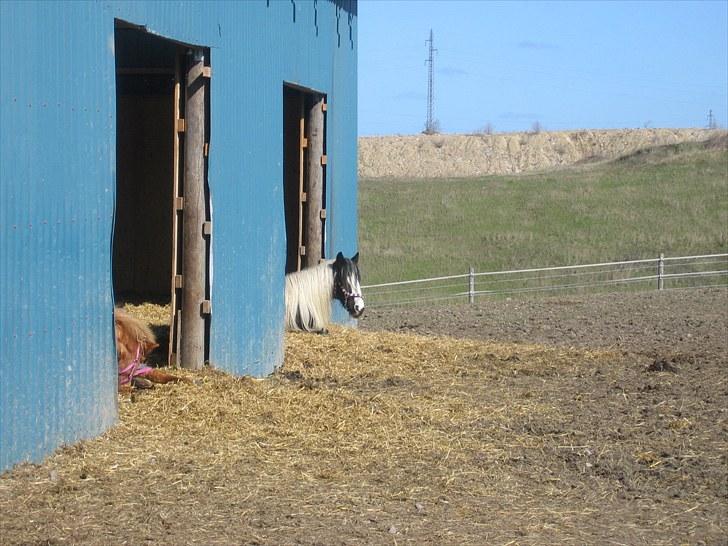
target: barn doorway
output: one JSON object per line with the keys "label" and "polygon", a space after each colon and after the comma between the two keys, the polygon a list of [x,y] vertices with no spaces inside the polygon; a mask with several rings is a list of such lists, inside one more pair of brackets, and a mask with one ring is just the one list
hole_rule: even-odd
{"label": "barn doorway", "polygon": [[326,120],[327,102],[324,94],[285,83],[283,89],[283,174],[286,233],[286,274],[316,265],[325,258],[326,218]]}
{"label": "barn doorway", "polygon": [[[158,363],[198,368],[208,359],[210,304],[209,270],[211,225],[207,177],[207,158],[209,128],[209,50],[169,40],[150,33],[142,26],[115,19],[116,101],[117,126],[116,139],[116,203],[112,257],[113,288],[116,304],[145,302],[168,307],[168,324],[153,328],[161,346],[167,349],[155,358]],[[179,357],[186,340],[185,327],[198,323],[189,338],[195,338],[193,352],[200,353],[186,362]],[[197,226],[198,239],[190,241],[185,232],[185,223]],[[190,303],[195,312],[185,311],[185,303]],[[185,85],[195,75],[194,85]],[[193,257],[197,263],[188,264]]]}

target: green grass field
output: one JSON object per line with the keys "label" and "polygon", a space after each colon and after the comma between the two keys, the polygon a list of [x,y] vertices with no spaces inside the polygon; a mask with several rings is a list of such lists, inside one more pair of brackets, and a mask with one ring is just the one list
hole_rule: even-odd
{"label": "green grass field", "polygon": [[546,173],[459,179],[394,180],[361,180],[359,184],[361,265],[365,284],[465,273],[471,265],[477,272],[650,258],[662,252],[669,256],[728,252],[728,150],[724,139],[717,141],[666,146],[643,151],[614,161],[583,165]]}

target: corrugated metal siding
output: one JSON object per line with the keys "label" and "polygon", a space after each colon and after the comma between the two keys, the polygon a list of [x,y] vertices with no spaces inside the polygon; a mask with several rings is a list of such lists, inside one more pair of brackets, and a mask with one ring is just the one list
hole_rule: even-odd
{"label": "corrugated metal siding", "polygon": [[216,367],[238,374],[265,375],[282,362],[285,241],[282,176],[282,86],[285,81],[326,93],[330,104],[327,126],[329,215],[327,241],[329,256],[340,250],[351,255],[357,248],[356,157],[356,3],[343,1],[261,2],[76,2],[56,3],[0,2],[1,88],[0,280],[0,470],[20,460],[36,460],[60,444],[96,434],[114,423],[116,412],[110,249],[113,213],[115,149],[114,17],[138,24],[163,37],[212,48],[210,186],[213,200],[214,250],[213,312],[210,359]]}
{"label": "corrugated metal siding", "polygon": [[[357,69],[356,62],[351,62],[352,51],[356,56],[357,31],[355,11],[338,10],[337,14],[338,26],[336,33],[338,47],[332,48],[332,70],[335,75],[333,87],[342,90],[333,95],[330,99],[331,106],[328,120],[330,125],[340,129],[328,134],[328,153],[333,159],[327,173],[329,182],[327,200],[330,210],[327,250],[329,256],[334,257],[337,251],[342,251],[347,256],[351,256],[358,251],[358,190],[356,168],[358,157],[357,132]],[[334,305],[333,319],[343,323],[354,322],[340,305]]]}
{"label": "corrugated metal siding", "polygon": [[356,159],[356,3],[343,1],[303,2],[254,2],[231,2],[199,5],[159,3],[114,4],[115,16],[133,23],[146,25],[149,30],[170,39],[211,47],[212,80],[211,85],[211,153],[209,163],[209,181],[213,204],[213,280],[210,360],[216,367],[237,374],[266,375],[283,361],[283,291],[286,248],[282,180],[282,88],[284,81],[325,93],[338,111],[329,113],[327,132],[330,161],[328,171],[329,211],[335,216],[327,222],[329,252],[357,248]]}
{"label": "corrugated metal siding", "polygon": [[61,444],[98,434],[113,424],[116,418],[116,377],[110,275],[110,240],[113,206],[114,62],[108,41],[114,21],[102,22],[90,4],[72,5],[1,2],[0,7],[0,47],[4,53],[0,58],[0,117],[2,121],[0,207],[0,470],[19,460],[36,460]]}
{"label": "corrugated metal siding", "polygon": [[[328,2],[297,2],[294,21],[292,3],[272,2],[244,15],[251,24],[243,37],[244,47],[235,46],[236,34],[222,25],[220,51],[213,50],[212,121],[210,176],[214,208],[214,270],[211,360],[217,366],[236,373],[265,375],[283,360],[283,275],[285,264],[285,229],[283,213],[282,160],[282,85],[284,81],[327,93],[330,101],[341,96],[342,108],[356,110],[356,48],[351,46],[340,52],[336,34],[337,6]],[[340,158],[330,152],[330,169],[341,174],[334,182],[329,173],[329,189],[334,185],[341,188],[342,199],[348,187],[348,209],[355,212],[345,222],[352,222],[354,238],[348,245],[356,246],[356,156]],[[356,124],[340,124],[334,115],[327,125],[329,142],[340,140],[356,141]],[[226,5],[228,10],[221,19],[229,24],[241,16],[234,5]],[[334,56],[345,56],[347,69],[335,72]],[[329,222],[330,232],[348,229]]]}

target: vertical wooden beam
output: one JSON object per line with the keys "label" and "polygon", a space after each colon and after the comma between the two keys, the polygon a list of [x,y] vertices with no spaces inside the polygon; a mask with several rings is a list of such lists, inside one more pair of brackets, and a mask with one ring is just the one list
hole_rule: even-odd
{"label": "vertical wooden beam", "polygon": [[308,183],[307,192],[306,218],[304,223],[306,227],[305,242],[306,246],[305,267],[317,266],[322,257],[322,251],[323,241],[321,212],[323,200],[324,114],[324,97],[320,95],[314,95],[307,111],[308,137],[307,176]]}
{"label": "vertical wooden beam", "polygon": [[178,130],[180,117],[181,79],[180,55],[175,55],[175,81],[173,91],[173,118],[174,122],[173,133],[173,189],[171,198],[172,216],[172,253],[170,299],[170,325],[168,351],[168,366],[179,366],[177,343],[178,330],[177,325],[177,297],[179,289],[177,285],[178,269],[178,237],[181,211],[177,208],[177,200],[180,195],[180,138]]}
{"label": "vertical wooden beam", "polygon": [[297,253],[297,271],[300,271],[302,267],[302,258],[304,246],[304,236],[303,231],[304,219],[304,215],[306,196],[304,184],[305,174],[305,166],[304,162],[306,155],[307,142],[305,134],[306,129],[305,118],[305,114],[304,97],[302,93],[298,93],[299,127],[299,153],[298,174],[299,184],[298,207],[298,230]]}
{"label": "vertical wooden beam", "polygon": [[204,364],[205,318],[202,313],[201,304],[205,300],[206,266],[206,244],[203,232],[203,225],[206,219],[205,210],[205,162],[203,149],[205,142],[205,101],[206,81],[203,76],[204,58],[202,51],[193,49],[187,69],[186,84],[184,149],[183,268],[183,295],[180,355],[180,363],[183,368],[200,369]]}

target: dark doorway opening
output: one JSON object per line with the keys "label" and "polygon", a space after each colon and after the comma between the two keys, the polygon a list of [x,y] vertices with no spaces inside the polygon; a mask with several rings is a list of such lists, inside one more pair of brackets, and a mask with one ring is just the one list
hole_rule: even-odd
{"label": "dark doorway opening", "polygon": [[325,258],[326,186],[326,167],[327,159],[325,147],[326,115],[327,106],[325,96],[317,92],[286,84],[283,88],[283,165],[284,205],[286,229],[286,274],[315,265]]}
{"label": "dark doorway opening", "polygon": [[[183,233],[185,146],[186,72],[190,70],[193,54],[203,54],[209,64],[209,50],[183,44],[151,34],[142,26],[115,19],[116,101],[117,108],[116,159],[116,207],[113,239],[112,266],[115,304],[147,302],[169,306],[170,327],[154,328],[160,346],[169,348],[160,363],[178,364],[182,315],[184,238]],[[194,184],[202,184],[202,198],[196,208],[201,210],[199,233],[211,234],[209,194],[206,182],[209,124],[209,92],[202,113],[195,118],[202,121],[204,137],[188,157],[199,157],[204,164],[204,173]],[[205,285],[198,311],[196,319],[204,320],[204,358],[209,354],[209,285]],[[203,264],[199,270],[205,284],[209,278],[209,241],[201,253]],[[209,67],[195,85],[209,86]]]}
{"label": "dark doorway opening", "polygon": [[174,159],[174,94],[177,46],[173,43],[145,32],[138,28],[117,23],[115,39],[117,82],[117,157],[116,214],[114,230],[113,261],[114,288],[116,297],[121,299],[140,298],[169,302],[172,258],[172,208],[170,204],[173,193]]}

